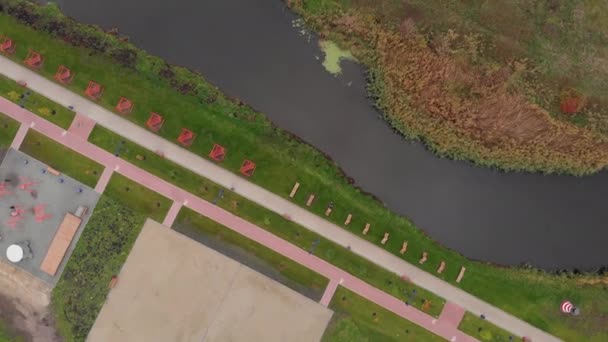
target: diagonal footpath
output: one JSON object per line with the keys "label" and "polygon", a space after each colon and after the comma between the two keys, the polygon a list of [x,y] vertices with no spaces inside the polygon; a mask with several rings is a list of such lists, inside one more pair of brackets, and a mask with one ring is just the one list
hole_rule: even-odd
{"label": "diagonal footpath", "polygon": [[355,253],[394,273],[407,276],[412,282],[477,315],[485,314],[487,320],[506,330],[529,338],[534,341],[561,341],[555,337],[452,285],[422,270],[377,246],[271,192],[244,179],[197,155],[113,113],[75,93],[12,61],[5,57],[0,56],[0,73],[16,81],[25,81],[31,89],[64,106],[73,106],[79,113],[84,113],[93,120],[117,134],[123,136],[152,151],[162,151],[166,158],[224,187],[231,189],[240,195],[276,213],[289,216],[293,221],[309,229],[342,246],[347,246]]}
{"label": "diagonal footpath", "polygon": [[322,299],[322,304],[327,306],[337,286],[341,285],[367,299],[440,336],[452,341],[473,342],[477,340],[458,330],[457,325],[447,320],[438,320],[431,316],[403,303],[398,299],[370,285],[329,263],[251,223],[227,211],[153,175],[137,167],[86,141],[77,133],[68,132],[5,99],[0,96],[0,110],[10,117],[21,122],[23,126],[28,127],[87,157],[104,165],[105,169],[97,184],[96,191],[105,187],[112,173],[116,172],[174,201],[165,221],[173,221],[182,205],[186,206],[200,214],[223,225],[256,242],[268,247],[282,255],[328,278],[331,286]]}

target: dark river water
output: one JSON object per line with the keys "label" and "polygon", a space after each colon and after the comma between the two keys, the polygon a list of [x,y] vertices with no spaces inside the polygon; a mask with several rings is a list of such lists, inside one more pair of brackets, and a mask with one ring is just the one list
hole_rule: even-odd
{"label": "dark river water", "polygon": [[572,268],[591,269],[608,263],[608,173],[580,179],[566,176],[547,176],[498,172],[436,157],[419,144],[405,141],[382,122],[366,96],[363,70],[355,64],[347,63],[341,77],[330,76],[321,65],[322,55],[315,40],[306,39],[292,23],[296,17],[285,8],[280,0],[58,0],[59,4],[67,14],[83,22],[101,25],[105,28],[117,27],[137,45],[176,64],[186,66],[201,72],[206,78],[229,94],[243,100],[264,113],[279,126],[296,134],[331,156],[361,188],[376,195],[391,209],[410,218],[433,238],[471,258],[512,265],[527,262],[543,268]]}

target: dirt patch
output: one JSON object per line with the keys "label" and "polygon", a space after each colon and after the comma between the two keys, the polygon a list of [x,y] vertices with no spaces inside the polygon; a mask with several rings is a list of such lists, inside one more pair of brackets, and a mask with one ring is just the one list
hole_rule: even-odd
{"label": "dirt patch", "polygon": [[63,340],[57,335],[54,325],[54,320],[49,308],[51,287],[29,274],[11,265],[0,261],[0,320],[6,322],[11,332],[18,336],[22,336],[25,342],[57,342]]}

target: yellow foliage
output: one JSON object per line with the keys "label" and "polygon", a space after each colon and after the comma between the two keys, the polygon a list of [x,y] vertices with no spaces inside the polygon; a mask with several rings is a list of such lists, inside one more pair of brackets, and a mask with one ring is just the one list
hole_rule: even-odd
{"label": "yellow foliage", "polygon": [[7,95],[10,100],[14,102],[15,102],[19,101],[20,97],[20,94],[15,91],[10,91]]}
{"label": "yellow foliage", "polygon": [[38,108],[38,113],[43,116],[50,116],[51,114],[51,110],[49,108],[45,107],[40,107],[42,108]]}

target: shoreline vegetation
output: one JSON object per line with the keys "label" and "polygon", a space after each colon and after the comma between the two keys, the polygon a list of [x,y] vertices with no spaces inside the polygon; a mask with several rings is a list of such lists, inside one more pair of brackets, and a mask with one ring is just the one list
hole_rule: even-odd
{"label": "shoreline vegetation", "polygon": [[[287,6],[301,16],[309,28],[318,33],[322,39],[334,41],[341,47],[347,49],[368,68],[368,91],[389,124],[409,139],[420,140],[432,151],[442,157],[470,161],[480,166],[492,167],[504,170],[571,174],[581,176],[598,172],[608,165],[608,97],[598,89],[608,89],[608,69],[597,63],[606,63],[608,56],[602,49],[608,42],[608,27],[583,22],[587,14],[593,21],[608,20],[608,10],[595,0],[586,5],[578,5],[573,1],[507,1],[455,2],[412,0],[404,1],[382,0],[285,0]],[[583,19],[572,16],[573,11],[583,12]],[[546,25],[535,30],[535,20]],[[586,52],[580,49],[580,44],[585,44]]]}
{"label": "shoreline vegetation", "polygon": [[[293,201],[303,207],[309,193],[317,194],[317,199],[308,210],[378,245],[384,232],[390,232],[390,238],[384,248],[414,265],[550,333],[567,340],[602,341],[608,339],[605,321],[608,305],[603,275],[575,275],[580,272],[564,272],[554,275],[528,268],[504,268],[469,260],[431,240],[410,221],[391,212],[375,199],[356,188],[326,156],[288,133],[277,128],[261,114],[237,100],[228,98],[198,74],[183,68],[173,66],[131,45],[114,30],[109,34],[92,26],[80,24],[64,16],[55,5],[39,6],[19,0],[4,0],[0,17],[0,31],[19,42],[14,60],[21,62],[29,47],[41,52],[46,58],[41,74],[51,79],[59,64],[71,67],[78,74],[69,88],[81,94],[89,79],[95,79],[107,88],[98,104],[112,111],[121,95],[136,101],[135,109],[125,118],[143,126],[151,111],[160,112],[168,119],[158,134],[173,141],[184,125],[199,133],[190,150],[205,158],[214,142],[228,144],[229,152],[222,166],[236,173],[244,158],[255,160],[259,166],[251,181],[285,198],[297,180],[302,185]],[[559,314],[559,303],[564,299],[569,299],[583,310],[584,315],[574,318]],[[454,282],[460,266],[468,268],[464,280],[459,285]],[[373,226],[368,235],[359,235],[366,222],[372,222]],[[448,265],[444,273],[436,274],[436,267],[444,259]],[[329,202],[336,203],[331,216],[325,217],[324,212]],[[420,265],[418,261],[423,250],[429,254],[427,263]],[[408,253],[398,254],[403,241],[409,241]],[[351,224],[345,227],[343,221],[348,213],[354,214]]]}

